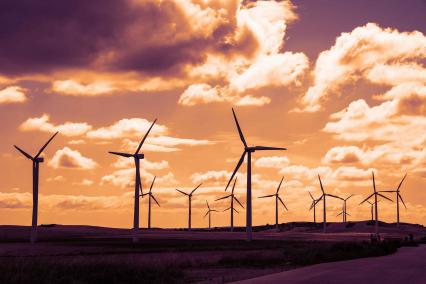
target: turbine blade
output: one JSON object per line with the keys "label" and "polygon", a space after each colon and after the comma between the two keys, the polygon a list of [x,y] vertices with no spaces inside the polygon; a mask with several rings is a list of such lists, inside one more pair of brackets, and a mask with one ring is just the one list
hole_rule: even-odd
{"label": "turbine blade", "polygon": [[373,186],[374,192],[376,192],[375,180],[374,171],[372,171]]}
{"label": "turbine blade", "polygon": [[345,212],[346,215],[351,216],[349,213]]}
{"label": "turbine blade", "polygon": [[48,145],[54,138],[59,132],[57,131],[43,146],[38,152],[35,156],[34,159],[37,159],[39,156],[44,150]]}
{"label": "turbine blade", "polygon": [[210,210],[210,208],[207,200],[206,199],[206,203],[209,210]]}
{"label": "turbine blade", "polygon": [[283,176],[278,186],[276,193],[278,194],[279,191],[284,178],[284,176]]}
{"label": "turbine blade", "polygon": [[149,192],[151,192],[155,181],[156,180],[156,176],[154,176],[154,178],[151,184]]}
{"label": "turbine blade", "polygon": [[241,129],[235,112],[233,108],[232,109],[232,110],[234,118],[239,134],[241,140],[245,147],[247,147],[247,144],[245,140],[244,136]]}
{"label": "turbine blade", "polygon": [[222,200],[228,198],[232,196],[233,195],[229,195],[222,197],[215,200],[216,201]]}
{"label": "turbine blade", "polygon": [[139,187],[142,197],[144,194],[142,188],[142,184],[143,183],[139,182]]}
{"label": "turbine blade", "polygon": [[360,205],[367,201],[369,200],[367,199],[369,199],[375,194],[373,193],[370,195],[360,203]]}
{"label": "turbine blade", "polygon": [[153,199],[160,208],[160,205],[158,201],[156,199],[153,194],[150,194],[150,197],[154,198]]}
{"label": "turbine blade", "polygon": [[140,143],[135,153],[136,154],[138,154],[142,146],[148,135],[155,123],[156,123],[157,119],[155,119],[151,125],[143,138]]}
{"label": "turbine blade", "polygon": [[111,151],[108,153],[112,154],[125,157],[129,158],[127,157],[132,157],[133,155],[131,154],[119,152],[113,152]]}
{"label": "turbine blade", "polygon": [[244,208],[244,207],[240,201],[234,196],[235,197],[233,197],[236,202],[243,208]]}
{"label": "turbine blade", "polygon": [[231,194],[235,193],[234,192],[235,187],[237,179],[237,177],[235,177],[233,185]]}
{"label": "turbine blade", "polygon": [[381,196],[381,197],[386,199],[392,202],[394,201],[389,198],[379,193],[376,194],[380,196]]}
{"label": "turbine blade", "polygon": [[239,211],[234,208],[233,209],[234,211],[239,214]]}
{"label": "turbine blade", "polygon": [[264,150],[287,150],[287,148],[277,147],[261,146],[256,146],[253,148],[257,151]]}
{"label": "turbine blade", "polygon": [[244,151],[238,162],[236,167],[233,172],[230,179],[229,180],[227,185],[225,189],[226,192],[227,190],[227,189],[233,178],[237,172],[241,165],[244,161],[245,155],[246,155],[246,151]]}
{"label": "turbine blade", "polygon": [[229,207],[225,209],[221,212],[223,212],[227,211],[231,209],[231,207]]}
{"label": "turbine blade", "polygon": [[398,192],[396,190],[385,190],[381,191],[378,192],[381,192],[389,193]]}
{"label": "turbine blade", "polygon": [[315,201],[312,201],[309,211],[311,211],[314,206],[316,205]]}
{"label": "turbine blade", "polygon": [[22,154],[27,158],[31,160],[33,160],[33,157],[17,146],[15,145],[13,146]]}
{"label": "turbine blade", "polygon": [[211,211],[207,211],[205,215],[202,217],[205,218],[210,212]]}
{"label": "turbine blade", "polygon": [[344,200],[346,200],[346,201],[350,199],[350,198],[354,196],[354,194],[352,194]]}
{"label": "turbine blade", "polygon": [[266,198],[275,196],[275,194],[271,194],[273,195],[268,195],[257,197],[260,198]]}
{"label": "turbine blade", "polygon": [[324,195],[324,191],[321,179],[319,174],[318,173],[318,177],[320,185],[321,190]]}
{"label": "turbine blade", "polygon": [[143,192],[142,185],[141,175],[140,172],[140,167],[138,170],[139,184],[140,189],[141,193]]}
{"label": "turbine blade", "polygon": [[190,195],[192,195],[202,184],[201,182],[196,188],[191,191]]}
{"label": "turbine blade", "polygon": [[407,175],[406,173],[403,178],[399,184],[397,188],[397,191],[399,191],[401,186],[405,179]]}
{"label": "turbine blade", "polygon": [[338,196],[330,194],[326,194],[326,195],[337,199],[344,200],[344,199]]}
{"label": "turbine blade", "polygon": [[186,193],[178,189],[175,190],[183,194],[188,196],[189,194]]}
{"label": "turbine blade", "polygon": [[308,192],[312,200],[315,200],[311,193],[312,192]]}
{"label": "turbine blade", "polygon": [[337,217],[343,214],[343,212],[340,212],[340,213],[335,216]]}
{"label": "turbine blade", "polygon": [[399,195],[399,191],[398,193],[399,197],[401,200],[405,208],[407,209],[407,206],[405,204],[405,202],[404,202],[402,197],[400,193]]}
{"label": "turbine blade", "polygon": [[288,212],[288,209],[280,197],[278,195],[278,198],[281,203]]}

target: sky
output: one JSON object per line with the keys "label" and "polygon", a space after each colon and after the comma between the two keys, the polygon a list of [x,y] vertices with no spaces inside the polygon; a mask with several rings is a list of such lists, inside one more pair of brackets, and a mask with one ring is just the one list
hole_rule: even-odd
{"label": "sky", "polygon": [[[31,219],[32,194],[31,163],[13,148],[15,144],[34,155],[56,130],[60,132],[43,153],[45,160],[40,169],[39,224],[79,224],[128,228],[132,226],[134,173],[132,160],[110,155],[108,151],[133,152],[154,119],[158,119],[142,149],[146,159],[141,163],[142,184],[146,191],[156,175],[153,192],[161,206],[152,207],[152,227],[185,227],[187,223],[187,199],[174,189],[189,191],[203,183],[193,196],[193,227],[206,227],[206,199],[212,208],[221,211],[230,206],[227,201],[213,201],[226,195],[225,186],[243,150],[231,112],[234,107],[248,144],[287,147],[288,151],[262,151],[253,154],[253,225],[274,223],[274,199],[257,199],[260,195],[273,194],[284,175],[284,181],[280,193],[289,210],[280,207],[280,222],[313,220],[309,191],[316,197],[321,195],[317,174],[321,175],[326,192],[344,197],[355,195],[347,203],[348,220],[367,220],[370,216],[369,206],[360,202],[373,191],[371,175],[374,170],[378,190],[394,190],[407,172],[400,191],[408,209],[401,208],[401,221],[424,224],[426,219],[426,20],[426,1],[414,0],[341,1],[337,0],[264,1],[236,0],[145,0],[45,1],[14,0],[0,2],[0,224],[30,225]],[[396,204],[384,200],[379,203],[379,218],[390,223],[396,220]],[[342,201],[330,200],[327,209],[328,221],[341,221]],[[236,196],[245,204],[245,163],[237,175]],[[229,211],[213,213],[212,226],[229,226]],[[147,225],[147,198],[140,200],[141,228]],[[244,226],[245,210],[237,207],[236,225]]]}

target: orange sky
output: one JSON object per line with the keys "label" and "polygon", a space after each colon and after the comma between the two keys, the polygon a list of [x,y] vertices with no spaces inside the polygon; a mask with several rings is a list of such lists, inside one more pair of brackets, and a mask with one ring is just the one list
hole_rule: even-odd
{"label": "orange sky", "polygon": [[[372,190],[371,171],[375,171],[378,190],[395,189],[404,174],[409,173],[400,191],[408,208],[401,210],[401,220],[424,224],[426,215],[426,133],[426,43],[423,1],[393,1],[357,2],[346,6],[336,1],[222,1],[218,0],[146,1],[128,0],[65,4],[52,1],[52,12],[47,14],[40,3],[0,7],[1,13],[24,15],[26,20],[17,24],[14,17],[0,17],[0,112],[1,125],[0,154],[0,224],[31,224],[31,163],[12,148],[14,143],[32,154],[56,131],[61,131],[44,153],[45,163],[41,164],[39,223],[82,224],[131,228],[133,213],[133,164],[106,153],[110,151],[133,151],[153,120],[159,118],[142,149],[146,158],[142,165],[142,179],[145,189],[157,175],[154,193],[162,206],[153,208],[152,226],[182,227],[187,225],[187,199],[173,189],[188,191],[203,182],[193,199],[193,227],[207,226],[205,199],[215,209],[221,210],[230,206],[225,202],[213,202],[224,194],[224,188],[243,150],[232,116],[231,107],[235,108],[248,144],[287,147],[285,152],[256,152],[253,156],[253,221],[255,225],[274,222],[274,200],[255,197],[274,193],[282,175],[285,179],[280,193],[290,212],[280,211],[280,222],[311,220],[309,190],[316,198],[321,194],[316,175],[321,174],[326,191],[343,197],[356,194],[348,203],[349,220],[369,219],[369,206],[357,206]],[[396,217],[396,204],[384,201],[379,204],[381,220],[394,221]],[[245,204],[245,164],[241,167],[236,192],[238,198]],[[328,220],[340,221],[341,202],[329,201]],[[229,225],[229,213],[213,213],[213,226]],[[141,202],[141,227],[146,226],[147,204],[145,198]],[[236,217],[236,225],[245,225],[244,209]]]}

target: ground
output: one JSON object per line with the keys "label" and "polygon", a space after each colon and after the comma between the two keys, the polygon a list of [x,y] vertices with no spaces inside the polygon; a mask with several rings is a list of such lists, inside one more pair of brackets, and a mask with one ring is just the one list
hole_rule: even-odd
{"label": "ground", "polygon": [[358,222],[345,225],[340,223],[331,223],[327,228],[328,233],[322,233],[322,228],[311,223],[296,223],[282,224],[280,233],[268,226],[255,227],[254,241],[250,243],[245,241],[245,234],[240,227],[236,232],[229,232],[222,228],[210,231],[201,229],[192,231],[157,229],[139,231],[140,240],[138,244],[131,243],[132,231],[127,229],[119,229],[85,226],[69,226],[55,225],[39,227],[39,243],[32,245],[28,243],[30,228],[21,226],[0,226],[0,283],[24,283],[30,281],[34,283],[91,283],[101,281],[105,283],[124,283],[142,280],[146,283],[183,283],[194,282],[217,283],[236,281],[294,269],[318,263],[392,254],[411,233],[416,241],[426,237],[426,227],[404,223],[398,230],[395,225],[382,223],[380,229],[383,243],[371,243],[370,235],[374,228],[370,222]]}

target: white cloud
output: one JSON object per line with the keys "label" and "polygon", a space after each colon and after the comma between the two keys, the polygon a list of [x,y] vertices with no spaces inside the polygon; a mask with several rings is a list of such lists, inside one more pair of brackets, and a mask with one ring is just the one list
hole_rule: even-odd
{"label": "white cloud", "polygon": [[56,125],[50,122],[50,117],[48,114],[44,114],[40,117],[30,118],[23,122],[19,127],[20,131],[40,131],[52,133],[58,131],[63,135],[72,137],[73,136],[79,136],[84,134],[88,131],[93,127],[85,122],[81,123],[65,122],[66,123]]}
{"label": "white cloud", "polygon": [[67,147],[65,147],[56,152],[51,160],[48,165],[54,168],[62,168],[79,169],[83,169],[87,170],[89,169],[93,169],[97,167],[97,163],[92,159],[84,157],[79,151],[71,149]]}
{"label": "white cloud", "polygon": [[254,164],[256,167],[265,168],[273,168],[280,169],[285,167],[289,165],[290,163],[289,159],[287,157],[277,156],[271,156],[269,157],[262,157],[258,159],[256,159]]}
{"label": "white cloud", "polygon": [[97,82],[92,82],[88,84],[83,84],[74,80],[60,80],[53,82],[52,91],[56,92],[62,95],[75,96],[97,96],[111,94],[115,89],[110,82],[103,81]]}
{"label": "white cloud", "polygon": [[27,101],[27,98],[25,93],[25,89],[22,88],[18,86],[10,86],[0,90],[0,104],[17,103],[23,103]]}
{"label": "white cloud", "polygon": [[[344,84],[351,83],[363,78],[370,79],[376,83],[385,83],[394,85],[402,80],[411,80],[420,76],[420,72],[424,74],[424,69],[414,62],[414,60],[421,59],[426,57],[426,37],[420,32],[400,32],[394,29],[388,28],[384,29],[373,23],[369,23],[364,26],[358,27],[349,33],[342,33],[336,40],[335,45],[328,50],[321,52],[316,62],[314,73],[314,85],[309,88],[302,101],[305,111],[318,111],[321,107],[321,102],[329,96],[338,92]],[[396,78],[395,82],[390,80]]]}
{"label": "white cloud", "polygon": [[245,56],[235,56],[231,58],[227,58],[220,55],[208,55],[205,63],[192,69],[190,73],[194,80],[203,80],[204,83],[196,83],[189,86],[181,95],[178,104],[189,106],[217,102],[226,102],[242,106],[262,106],[271,102],[270,98],[264,96],[258,97],[245,93],[267,87],[281,87],[299,83],[309,65],[308,58],[303,53],[281,52],[287,24],[297,19],[293,5],[288,1],[258,1],[240,5],[237,10],[236,21],[237,29],[234,38],[229,38],[230,43],[248,33],[254,37],[258,44],[255,53]]}
{"label": "white cloud", "polygon": [[78,182],[74,182],[73,185],[82,186],[90,186],[94,184],[94,181],[89,179],[83,179],[82,181]]}
{"label": "white cloud", "polygon": [[[142,138],[148,130],[152,123],[152,122],[145,119],[139,118],[132,118],[128,119],[122,119],[111,125],[106,127],[102,127],[88,132],[87,135],[89,138],[98,139],[111,139],[131,137],[138,136]],[[163,125],[159,124],[155,124],[151,130],[150,135],[156,135],[165,134],[167,131],[167,127]]]}

